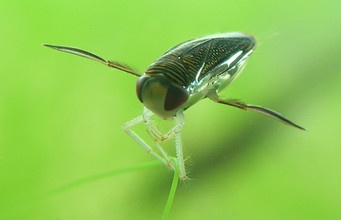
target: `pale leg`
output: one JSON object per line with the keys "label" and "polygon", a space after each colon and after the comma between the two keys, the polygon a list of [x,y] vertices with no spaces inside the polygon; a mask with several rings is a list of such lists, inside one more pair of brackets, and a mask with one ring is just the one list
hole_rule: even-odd
{"label": "pale leg", "polygon": [[169,162],[168,157],[167,159],[162,157],[153,151],[151,147],[140,138],[135,132],[131,130],[131,128],[142,122],[144,122],[144,120],[143,116],[140,116],[126,123],[122,126],[123,130],[134,140],[148,153],[163,163],[168,166],[170,165]]}
{"label": "pale leg", "polygon": [[152,138],[159,151],[160,151],[164,158],[166,162],[166,164],[174,170],[175,168],[175,166],[167,154],[160,145],[160,142],[167,139],[162,138],[165,136],[156,128],[156,127],[153,120],[152,121],[151,117],[153,114],[149,109],[145,108],[144,108],[142,116],[145,123],[146,129],[148,133]]}
{"label": "pale leg", "polygon": [[175,127],[172,129],[175,135],[176,150],[176,154],[178,162],[180,178],[182,179],[186,179],[187,178],[186,174],[184,161],[183,156],[182,146],[181,133],[182,128],[185,122],[185,118],[183,112],[184,111],[179,111],[176,116],[175,119]]}
{"label": "pale leg", "polygon": [[183,111],[178,111],[174,119],[175,121],[175,126],[166,134],[162,134],[156,127],[154,123],[150,118],[153,113],[145,107],[143,114],[143,115],[145,122],[147,131],[149,134],[153,139],[156,145],[164,156],[168,163],[173,164],[170,160],[166,153],[159,144],[160,141],[165,141],[172,138],[174,135],[175,137],[176,149],[176,155],[177,161],[179,168],[179,174],[181,179],[185,179],[187,178],[186,174],[182,148],[181,131],[183,126],[185,122],[185,119]]}
{"label": "pale leg", "polygon": [[[184,162],[183,157],[181,135],[181,131],[185,121],[183,111],[179,111],[176,115],[175,120],[175,126],[165,135],[160,132],[156,127],[153,120],[150,117],[154,114],[146,108],[144,108],[142,116],[140,116],[126,123],[122,127],[126,133],[140,145],[143,149],[154,157],[173,169],[174,171],[175,166],[167,154],[160,145],[160,142],[167,140],[175,136],[176,150],[176,155],[177,161],[179,168],[179,174],[181,179],[186,179],[186,174]],[[161,155],[155,153],[149,145],[144,141],[133,131],[132,132],[131,128],[142,122],[144,122],[148,133],[153,139],[154,142],[161,154]]]}

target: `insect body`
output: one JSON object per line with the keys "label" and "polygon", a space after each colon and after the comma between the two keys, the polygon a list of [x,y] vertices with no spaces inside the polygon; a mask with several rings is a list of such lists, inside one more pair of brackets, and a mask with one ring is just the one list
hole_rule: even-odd
{"label": "insect body", "polygon": [[[145,150],[153,156],[171,168],[176,169],[174,163],[160,145],[160,142],[167,140],[175,136],[176,141],[176,157],[180,174],[180,178],[185,179],[186,174],[182,151],[181,131],[185,121],[184,115],[184,111],[191,106],[202,99],[207,98],[219,103],[236,107],[241,109],[254,111],[274,118],[297,128],[304,130],[305,129],[285,118],[275,111],[259,106],[247,104],[235,99],[221,99],[218,94],[223,89],[235,79],[242,70],[251,54],[255,48],[255,41],[252,36],[241,33],[228,33],[224,34],[218,34],[188,41],[180,44],[174,47],[169,50],[147,68],[143,76],[137,71],[126,65],[113,61],[109,61],[91,53],[80,49],[62,46],[46,45],[45,46],[62,51],[78,55],[95,60],[109,66],[129,73],[139,77],[136,86],[137,97],[145,105],[142,115],[124,124],[123,128],[127,133],[131,137]],[[152,148],[130,129],[143,121],[146,126],[146,130],[153,139],[159,153],[154,152]],[[175,125],[167,134],[162,134],[156,127],[151,117],[154,114],[165,120],[175,120]]]}

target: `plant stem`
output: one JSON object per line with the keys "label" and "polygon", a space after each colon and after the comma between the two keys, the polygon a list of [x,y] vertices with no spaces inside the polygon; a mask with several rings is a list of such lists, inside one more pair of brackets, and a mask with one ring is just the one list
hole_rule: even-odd
{"label": "plant stem", "polygon": [[172,205],[174,198],[178,183],[179,179],[179,170],[178,163],[175,157],[171,159],[174,161],[175,166],[174,175],[170,191],[167,202],[162,218],[162,220],[167,220],[168,218],[169,213],[172,206]]}

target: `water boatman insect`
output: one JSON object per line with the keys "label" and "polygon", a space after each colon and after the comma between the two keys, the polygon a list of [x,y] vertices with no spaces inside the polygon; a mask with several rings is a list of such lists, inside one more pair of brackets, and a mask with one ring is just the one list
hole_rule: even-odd
{"label": "water boatman insect", "polygon": [[[130,121],[123,125],[124,131],[142,147],[146,151],[154,157],[173,169],[177,165],[179,168],[179,174],[181,179],[187,179],[182,150],[181,131],[185,122],[184,111],[199,101],[205,98],[209,98],[214,102],[260,113],[269,116],[294,127],[304,130],[304,128],[290,121],[275,111],[259,106],[247,104],[236,99],[223,99],[218,95],[220,91],[230,84],[240,74],[256,45],[255,40],[252,36],[242,33],[226,33],[212,35],[184,42],[170,49],[148,67],[146,71],[142,74],[127,65],[123,64],[119,62],[106,60],[92,53],[77,48],[44,44],[46,46],[61,51],[92,59],[113,68],[115,68],[139,77],[137,81],[136,88],[137,97],[144,106],[142,115]],[[131,129],[136,125],[144,121],[147,131],[153,140],[159,152],[156,152]],[[175,120],[175,126],[169,130],[167,134],[162,134],[156,127],[154,121],[150,118],[154,114],[164,120]],[[160,145],[161,142],[169,139],[175,136],[176,150],[176,160],[173,160],[163,149]]]}

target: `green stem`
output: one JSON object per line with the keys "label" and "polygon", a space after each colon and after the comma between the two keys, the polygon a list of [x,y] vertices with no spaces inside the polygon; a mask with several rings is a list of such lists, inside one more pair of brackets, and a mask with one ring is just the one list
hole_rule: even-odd
{"label": "green stem", "polygon": [[170,191],[167,202],[162,218],[162,220],[167,220],[170,210],[171,209],[175,194],[179,180],[179,169],[177,160],[174,158],[171,159],[174,161],[175,166],[174,175]]}

